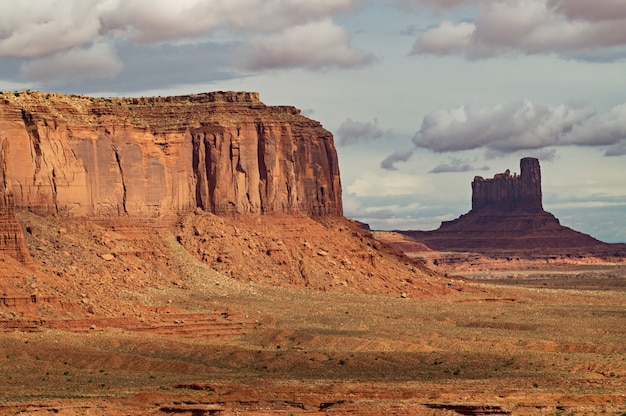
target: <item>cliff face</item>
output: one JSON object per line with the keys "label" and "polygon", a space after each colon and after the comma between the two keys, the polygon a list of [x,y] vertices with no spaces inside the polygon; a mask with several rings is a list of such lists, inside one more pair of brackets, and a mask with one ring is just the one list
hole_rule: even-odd
{"label": "cliff face", "polygon": [[434,249],[445,251],[471,251],[489,254],[501,250],[515,250],[520,254],[535,250],[565,249],[576,247],[590,247],[606,245],[590,236],[562,226],[556,217],[542,208],[541,175],[539,161],[533,158],[523,158],[520,163],[521,170],[520,175],[511,175],[509,170],[488,179],[477,176],[472,183],[472,210],[454,220],[443,222],[438,230],[430,231],[402,231],[402,233],[422,242]]}
{"label": "cliff face", "polygon": [[24,263],[28,262],[31,258],[25,245],[23,231],[15,215],[15,201],[14,196],[11,191],[7,187],[6,178],[7,180],[7,170],[5,160],[8,153],[7,141],[0,140],[0,254],[4,254],[12,257]]}
{"label": "cliff face", "polygon": [[124,216],[145,218],[170,216],[198,207],[214,213],[302,213],[308,215],[342,215],[341,190],[337,158],[332,136],[319,123],[302,116],[294,107],[269,107],[260,102],[257,93],[219,92],[173,97],[104,99],[32,92],[0,94],[0,139],[7,143],[11,156],[2,158],[7,167],[6,183],[13,190],[16,206],[38,213],[98,217]]}
{"label": "cliff face", "polygon": [[472,210],[477,211],[488,209],[492,209],[504,211],[510,210],[543,211],[541,187],[541,174],[538,160],[533,158],[522,158],[520,164],[520,175],[511,176],[508,168],[503,174],[496,174],[492,179],[485,179],[479,176],[475,177],[472,183]]}

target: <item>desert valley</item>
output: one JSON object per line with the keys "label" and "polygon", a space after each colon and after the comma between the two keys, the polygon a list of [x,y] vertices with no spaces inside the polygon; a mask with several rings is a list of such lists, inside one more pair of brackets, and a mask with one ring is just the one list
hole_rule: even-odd
{"label": "desert valley", "polygon": [[0,414],[121,415],[537,415],[626,415],[626,245],[605,243],[568,228],[543,209],[539,160],[522,158],[519,175],[506,172],[487,179],[474,177],[472,211],[431,231],[376,231],[343,216],[339,165],[331,133],[293,107],[266,107],[255,93],[218,92],[176,97],[109,99],[31,92],[3,93],[0,97]]}

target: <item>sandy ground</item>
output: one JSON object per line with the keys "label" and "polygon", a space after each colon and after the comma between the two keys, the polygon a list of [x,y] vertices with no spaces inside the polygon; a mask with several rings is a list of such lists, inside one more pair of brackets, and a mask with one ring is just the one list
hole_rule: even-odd
{"label": "sandy ground", "polygon": [[[21,214],[34,264],[26,267],[2,258],[0,334],[0,414],[121,415],[297,415],[314,414],[357,415],[606,414],[623,415],[626,411],[626,297],[622,268],[617,264],[611,287],[605,274],[585,270],[586,275],[573,278],[541,275],[542,282],[510,277],[475,280],[424,271],[382,247],[347,223],[322,224],[327,233],[312,223],[281,238],[256,225],[208,217],[201,230],[185,229],[184,224],[143,234],[136,229],[67,222]],[[289,263],[303,253],[316,261],[304,264],[309,284],[294,284]],[[276,261],[265,267],[285,273],[268,282],[249,275],[263,259],[257,252]],[[342,240],[331,240],[339,227]],[[372,290],[363,290],[369,278]],[[205,237],[210,229],[218,235]]]}

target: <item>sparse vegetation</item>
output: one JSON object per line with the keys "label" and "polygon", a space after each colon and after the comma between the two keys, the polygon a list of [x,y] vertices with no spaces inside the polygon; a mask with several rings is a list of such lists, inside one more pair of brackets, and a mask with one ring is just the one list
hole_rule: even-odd
{"label": "sparse vegetation", "polygon": [[[177,411],[191,413],[190,406],[261,409],[275,409],[278,414],[309,413],[326,405],[329,413],[388,414],[390,408],[406,414],[427,414],[457,411],[451,406],[477,406],[459,411],[522,414],[548,413],[560,407],[578,414],[620,414],[625,404],[626,345],[622,342],[626,299],[626,290],[548,290],[488,285],[439,277],[428,283],[452,284],[460,290],[436,296],[416,290],[412,298],[277,286],[240,280],[217,272],[185,250],[184,241],[191,236],[217,242],[203,251],[214,257],[217,248],[225,260],[219,267],[240,268],[232,273],[255,273],[257,264],[239,266],[237,252],[258,250],[262,255],[270,247],[272,256],[303,246],[300,235],[306,235],[312,257],[332,270],[333,253],[319,257],[316,253],[333,237],[313,238],[319,222],[290,236],[270,234],[276,230],[258,232],[243,220],[207,216],[188,228],[158,229],[111,228],[86,221],[37,216],[21,212],[19,219],[28,230],[25,239],[37,268],[13,269],[0,283],[10,282],[8,289],[52,293],[64,301],[62,310],[53,304],[38,303],[40,317],[0,321],[0,347],[0,375],[0,402],[7,413],[16,414],[32,403],[64,413],[76,408],[114,414],[142,414],[136,406],[153,406],[148,410],[155,414],[167,403],[185,403]],[[22,322],[28,330],[14,330],[8,323]],[[100,254],[115,252],[115,261],[105,261]],[[351,261],[352,273],[359,273],[357,256]],[[13,263],[3,262],[2,274]],[[305,219],[291,225],[301,227]]]}

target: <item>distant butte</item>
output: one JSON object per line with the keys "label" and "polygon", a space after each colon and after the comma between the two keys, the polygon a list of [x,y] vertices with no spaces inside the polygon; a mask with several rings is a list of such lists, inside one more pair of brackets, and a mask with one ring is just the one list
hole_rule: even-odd
{"label": "distant butte", "polygon": [[511,175],[509,169],[488,179],[476,176],[472,183],[472,209],[467,213],[454,220],[443,222],[436,231],[399,231],[403,234],[421,242],[433,249],[441,251],[471,251],[487,254],[500,250],[533,251],[541,249],[552,249],[556,250],[589,248],[596,249],[607,249],[610,245],[585,234],[561,225],[558,219],[552,214],[544,210],[542,205],[541,174],[539,161],[534,158],[522,158],[520,164],[520,175],[515,174]]}

